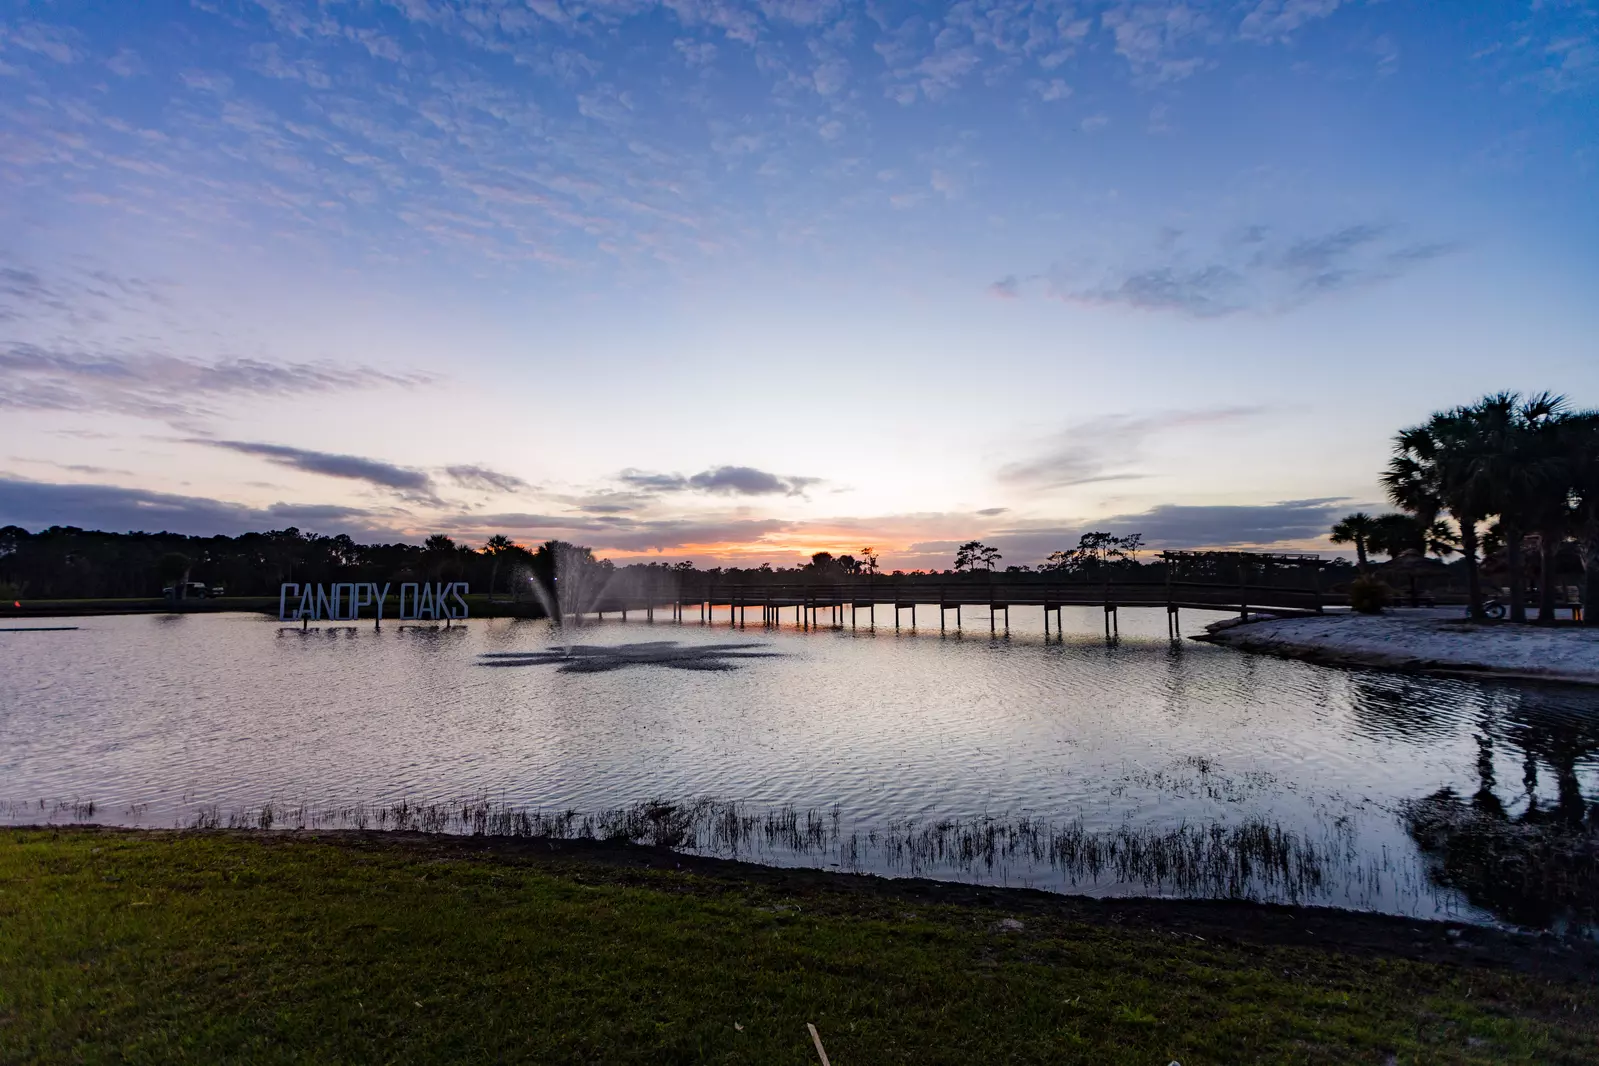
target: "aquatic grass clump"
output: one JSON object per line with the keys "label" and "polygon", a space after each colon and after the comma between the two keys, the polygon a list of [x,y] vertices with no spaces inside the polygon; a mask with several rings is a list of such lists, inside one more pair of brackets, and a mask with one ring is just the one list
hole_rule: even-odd
{"label": "aquatic grass clump", "polygon": [[94,800],[71,799],[48,801],[41,799],[36,802],[0,801],[0,818],[18,823],[33,818],[42,818],[46,823],[63,817],[71,821],[83,822],[91,820],[98,808]]}
{"label": "aquatic grass clump", "polygon": [[965,871],[981,867],[989,871],[1013,863],[1059,870],[1071,885],[1106,880],[1161,892],[1231,898],[1252,898],[1262,890],[1296,901],[1325,887],[1328,866],[1341,849],[1321,846],[1275,823],[1253,819],[1234,825],[1181,825],[1171,830],[1123,825],[1111,830],[1090,830],[1077,820],[1062,827],[1047,821],[1025,818],[1012,822],[987,818],[971,822],[948,820],[920,826],[910,822],[894,825],[880,838],[873,834],[870,841],[915,874],[945,866]]}
{"label": "aquatic grass clump", "polygon": [[[1320,845],[1298,833],[1256,818],[1229,825],[1182,824],[1174,828],[1127,826],[1091,831],[1079,819],[1063,825],[1032,817],[890,821],[885,827],[844,831],[841,809],[779,807],[756,811],[736,802],[704,797],[680,804],[656,799],[590,813],[529,809],[481,797],[444,803],[399,802],[386,805],[313,806],[272,804],[223,814],[217,807],[200,808],[188,824],[195,829],[367,829],[534,839],[605,841],[649,845],[722,858],[806,863],[857,872],[1031,880],[1042,871],[1054,871],[1067,886],[1118,884],[1157,894],[1245,899],[1271,898],[1297,902],[1323,892],[1335,878],[1331,866],[1343,866],[1356,853],[1348,841]],[[1343,870],[1343,882],[1360,882],[1360,871]]]}

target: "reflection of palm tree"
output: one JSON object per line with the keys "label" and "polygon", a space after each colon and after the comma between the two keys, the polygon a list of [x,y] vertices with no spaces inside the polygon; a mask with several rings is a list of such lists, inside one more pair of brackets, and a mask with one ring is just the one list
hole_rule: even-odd
{"label": "reflection of palm tree", "polygon": [[1333,543],[1338,544],[1352,543],[1356,550],[1359,569],[1363,572],[1368,570],[1368,547],[1373,536],[1379,532],[1377,520],[1365,512],[1355,512],[1345,517],[1332,527],[1330,538]]}
{"label": "reflection of palm tree", "polygon": [[[1569,708],[1562,706],[1558,691],[1528,689],[1512,702],[1498,722],[1484,721],[1478,734],[1477,787],[1469,801],[1449,787],[1406,806],[1404,823],[1422,851],[1434,861],[1431,875],[1436,883],[1459,889],[1474,904],[1516,924],[1547,927],[1560,919],[1591,927],[1599,920],[1599,805],[1591,806],[1582,794],[1576,767],[1599,752],[1599,727],[1584,699]],[[1497,792],[1493,746],[1496,740],[1522,749],[1526,810],[1511,816]],[[1536,797],[1539,763],[1552,767],[1559,796],[1553,808],[1541,808]]]}

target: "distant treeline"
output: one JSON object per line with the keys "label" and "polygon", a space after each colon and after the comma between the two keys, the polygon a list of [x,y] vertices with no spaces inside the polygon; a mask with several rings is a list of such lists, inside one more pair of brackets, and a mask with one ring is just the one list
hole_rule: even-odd
{"label": "distant treeline", "polygon": [[825,582],[875,577],[908,579],[961,574],[1049,574],[1061,576],[1087,576],[1101,570],[1164,572],[1159,556],[1140,559],[1140,538],[1085,533],[1077,548],[1056,553],[1042,566],[998,566],[1000,553],[975,541],[962,545],[952,568],[883,572],[874,548],[866,547],[853,554],[815,553],[806,564],[793,567],[697,568],[689,561],[617,565],[594,557],[590,549],[551,540],[529,548],[498,534],[476,548],[439,533],[422,543],[360,544],[347,535],[328,536],[288,529],[209,537],[140,532],[118,533],[57,526],[34,533],[17,526],[0,527],[0,597],[6,599],[77,599],[153,597],[192,582],[231,596],[275,596],[282,582],[467,581],[473,592],[533,599],[533,577],[550,589],[560,559],[563,573],[578,569],[649,579],[656,588],[669,575],[683,583]]}
{"label": "distant treeline", "polygon": [[11,525],[0,529],[0,594],[9,599],[59,599],[145,597],[161,595],[163,588],[194,582],[223,589],[228,596],[275,596],[282,582],[318,583],[400,580],[464,580],[479,592],[508,576],[505,564],[513,560],[529,570],[554,571],[547,549],[473,550],[439,534],[423,543],[359,544],[347,535],[323,536],[294,528],[229,536],[200,537],[169,533],[116,533],[57,526],[35,533]]}

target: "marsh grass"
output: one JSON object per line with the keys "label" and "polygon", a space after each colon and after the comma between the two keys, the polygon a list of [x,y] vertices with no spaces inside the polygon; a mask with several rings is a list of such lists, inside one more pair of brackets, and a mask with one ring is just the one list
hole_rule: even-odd
{"label": "marsh grass", "polygon": [[890,821],[882,828],[859,830],[845,828],[839,807],[799,809],[789,805],[760,811],[735,802],[704,798],[685,803],[650,801],[588,813],[530,809],[481,797],[453,802],[325,807],[273,804],[226,812],[214,806],[200,810],[186,826],[195,829],[386,830],[519,838],[629,842],[718,857],[827,866],[855,872],[871,869],[911,875],[1006,876],[1051,871],[1072,887],[1111,884],[1131,887],[1147,894],[1301,902],[1318,896],[1334,879],[1348,880],[1357,856],[1346,821],[1321,843],[1267,820],[1157,828],[1126,824],[1110,829],[1089,829],[1080,820],[1064,824],[1029,817]]}

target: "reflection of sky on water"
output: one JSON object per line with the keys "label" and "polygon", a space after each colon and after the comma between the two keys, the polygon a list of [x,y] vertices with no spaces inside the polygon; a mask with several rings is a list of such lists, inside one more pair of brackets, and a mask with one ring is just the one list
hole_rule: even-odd
{"label": "reflection of sky on water", "polygon": [[[1125,611],[1121,643],[1106,645],[1095,612],[1069,613],[1066,639],[1044,641],[1041,616],[1013,610],[1011,638],[990,639],[986,617],[967,617],[965,634],[905,629],[794,631],[633,622],[566,630],[564,647],[545,624],[488,619],[449,629],[339,626],[304,632],[245,616],[88,618],[77,633],[37,634],[4,646],[11,667],[0,676],[0,795],[15,820],[37,820],[37,800],[95,800],[95,820],[171,826],[203,808],[242,809],[270,800],[328,806],[484,796],[533,809],[593,811],[650,800],[717,796],[756,808],[833,809],[862,831],[913,820],[1034,818],[1098,831],[1263,819],[1348,853],[1344,878],[1316,901],[1426,915],[1464,904],[1428,886],[1425,864],[1399,818],[1403,805],[1448,789],[1469,799],[1489,786],[1509,818],[1556,810],[1580,821],[1599,792],[1599,692],[1325,669],[1164,638],[1164,615]],[[1066,888],[1049,869],[1012,864],[999,871],[930,870],[937,874]],[[1134,889],[1103,882],[1074,888],[1113,894]]]}
{"label": "reflection of sky on water", "polygon": [[555,666],[564,673],[597,673],[633,667],[659,666],[672,669],[717,671],[736,669],[741,660],[773,657],[779,653],[763,649],[759,643],[685,644],[675,641],[649,641],[614,645],[596,645],[576,644],[555,649],[520,652],[485,652],[480,658],[481,665],[492,667]]}

